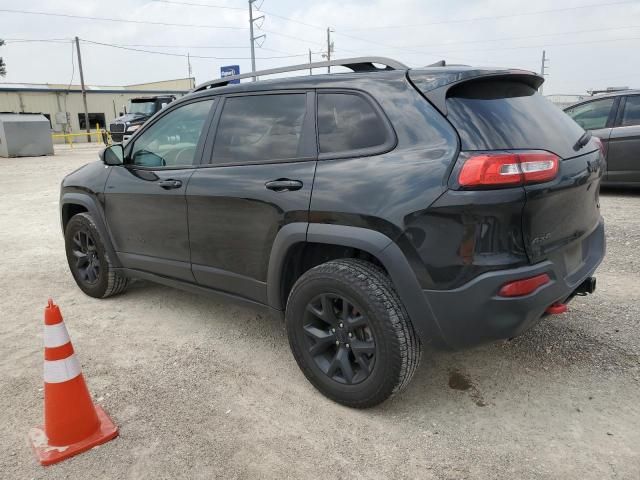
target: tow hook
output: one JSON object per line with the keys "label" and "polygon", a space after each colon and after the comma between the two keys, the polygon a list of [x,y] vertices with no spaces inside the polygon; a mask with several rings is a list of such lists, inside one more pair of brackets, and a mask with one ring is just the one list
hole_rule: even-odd
{"label": "tow hook", "polygon": [[551,315],[560,314],[564,313],[568,311],[568,307],[567,304],[557,302],[547,308],[545,312],[546,313]]}
{"label": "tow hook", "polygon": [[[571,299],[574,296],[585,296],[594,292],[596,288],[596,277],[588,277],[577,287],[567,301]],[[564,313],[568,311],[567,303],[556,302],[550,306],[544,312],[551,315]]]}

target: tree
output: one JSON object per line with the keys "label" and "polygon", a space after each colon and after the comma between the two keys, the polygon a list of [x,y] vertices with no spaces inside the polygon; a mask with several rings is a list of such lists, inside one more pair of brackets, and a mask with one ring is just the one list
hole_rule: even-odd
{"label": "tree", "polygon": [[[4,77],[6,74],[6,66],[2,57],[0,57],[0,76]],[[4,40],[0,39],[0,47],[4,45]]]}

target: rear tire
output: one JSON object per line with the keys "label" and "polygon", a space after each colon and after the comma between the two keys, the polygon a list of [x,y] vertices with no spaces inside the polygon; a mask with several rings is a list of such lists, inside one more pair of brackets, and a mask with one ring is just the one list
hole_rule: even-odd
{"label": "rear tire", "polygon": [[324,395],[337,402],[350,407],[365,408],[379,404],[406,387],[417,369],[421,355],[420,341],[402,304],[385,272],[371,263],[357,259],[342,259],[328,262],[309,270],[298,279],[289,296],[286,311],[286,324],[289,341],[295,359],[308,380]]}
{"label": "rear tire", "polygon": [[80,213],[70,219],[65,230],[65,249],[70,270],[79,288],[86,294],[95,298],[106,298],[123,292],[128,284],[128,278],[118,271],[114,270],[112,263],[103,241],[92,217],[87,213]]}

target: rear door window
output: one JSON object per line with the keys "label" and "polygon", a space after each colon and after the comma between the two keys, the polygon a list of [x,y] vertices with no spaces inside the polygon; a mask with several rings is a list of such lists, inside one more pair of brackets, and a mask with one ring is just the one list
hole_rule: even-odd
{"label": "rear door window", "polygon": [[629,96],[626,98],[623,115],[622,117],[621,126],[629,126],[640,125],[640,95],[636,95],[634,96]]}
{"label": "rear door window", "polygon": [[213,153],[213,164],[268,162],[276,160],[294,159],[302,155],[302,142],[303,126],[307,109],[306,108],[306,93],[293,93],[289,94],[271,94],[231,97],[226,98],[216,132]]}
{"label": "rear door window", "polygon": [[565,111],[573,120],[586,130],[593,130],[605,128],[615,99],[613,97],[594,101],[593,101],[570,108]]}
{"label": "rear door window", "polygon": [[533,149],[540,149],[552,152],[563,158],[569,158],[585,152],[576,152],[572,148],[585,131],[561,110],[538,93],[536,89],[529,85],[515,80],[489,79],[485,80],[465,82],[449,90],[447,100],[448,118],[458,132],[464,150]]}
{"label": "rear door window", "polygon": [[389,133],[385,123],[369,101],[360,95],[345,93],[318,93],[318,129],[319,149],[320,153],[350,152],[382,146],[389,143]]}

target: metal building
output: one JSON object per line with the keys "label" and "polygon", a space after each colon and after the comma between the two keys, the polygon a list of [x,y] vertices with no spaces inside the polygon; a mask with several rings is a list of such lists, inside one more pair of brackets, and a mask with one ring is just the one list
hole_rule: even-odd
{"label": "metal building", "polygon": [[[42,113],[51,122],[51,128],[54,133],[80,133],[85,131],[84,112],[80,85],[0,83],[0,113]],[[180,96],[185,94],[194,87],[194,78],[171,80],[123,86],[86,86],[90,128],[94,131],[98,123],[102,129],[121,114],[131,98],[166,94]],[[80,136],[74,141],[86,141],[86,137]]]}

